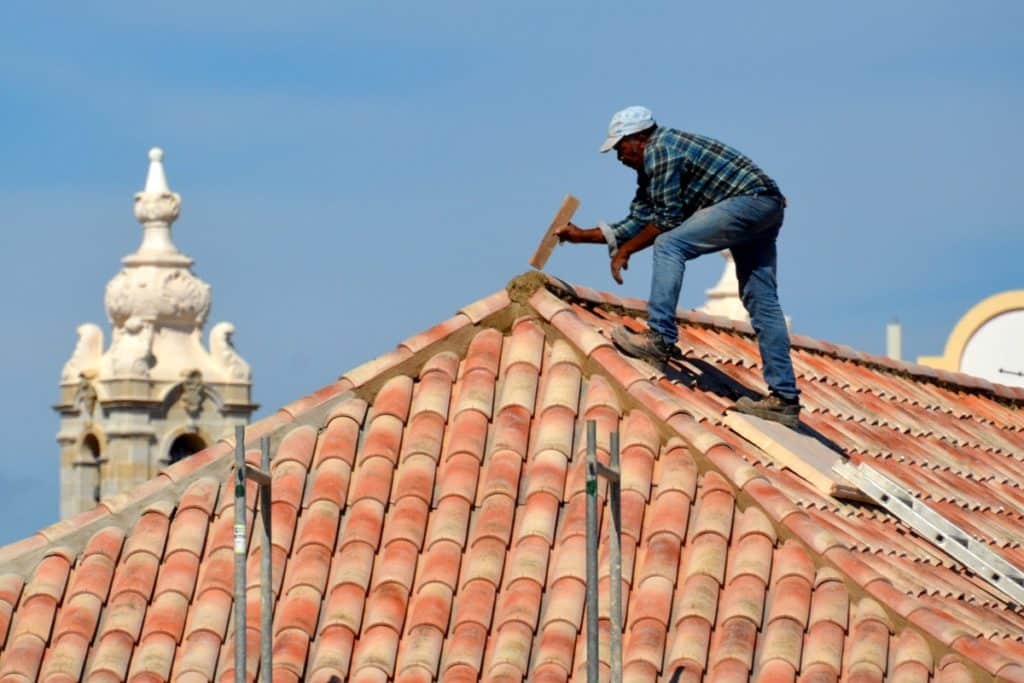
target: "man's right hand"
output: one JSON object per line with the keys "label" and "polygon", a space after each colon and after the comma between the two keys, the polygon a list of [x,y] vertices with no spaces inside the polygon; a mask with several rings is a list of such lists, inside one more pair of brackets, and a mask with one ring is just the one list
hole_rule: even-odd
{"label": "man's right hand", "polygon": [[555,235],[560,243],[562,242],[579,243],[584,241],[584,236],[583,231],[571,222],[555,230]]}

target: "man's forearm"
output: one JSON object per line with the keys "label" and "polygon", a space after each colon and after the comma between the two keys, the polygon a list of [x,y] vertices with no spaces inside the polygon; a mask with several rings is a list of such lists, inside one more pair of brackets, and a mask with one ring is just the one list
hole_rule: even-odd
{"label": "man's forearm", "polygon": [[619,248],[627,254],[632,254],[642,250],[652,245],[661,232],[653,222],[647,224],[642,230],[622,245]]}
{"label": "man's forearm", "polygon": [[605,243],[605,238],[602,232],[599,228],[593,228],[589,229],[579,229],[576,241],[579,243]]}

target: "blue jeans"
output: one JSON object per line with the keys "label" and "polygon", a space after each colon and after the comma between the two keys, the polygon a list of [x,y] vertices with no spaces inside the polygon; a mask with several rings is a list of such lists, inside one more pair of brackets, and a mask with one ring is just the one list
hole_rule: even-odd
{"label": "blue jeans", "polygon": [[730,248],[734,257],[742,301],[750,316],[757,338],[764,368],[764,380],[773,392],[788,400],[799,396],[790,355],[790,341],[783,312],[778,300],[776,273],[776,240],[783,221],[784,207],[782,198],[762,196],[742,196],[728,199],[696,212],[677,227],[658,236],[654,243],[652,284],[649,302],[649,326],[666,341],[674,344],[678,338],[675,314],[687,261],[701,255]]}

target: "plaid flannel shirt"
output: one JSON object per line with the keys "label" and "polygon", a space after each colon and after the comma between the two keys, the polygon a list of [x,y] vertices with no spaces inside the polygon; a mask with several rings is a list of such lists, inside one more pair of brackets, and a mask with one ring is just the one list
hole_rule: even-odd
{"label": "plaid flannel shirt", "polygon": [[653,222],[661,232],[673,229],[695,212],[731,197],[758,194],[781,194],[776,183],[751,160],[736,150],[714,139],[659,126],[651,136],[644,150],[644,171],[638,174],[638,187],[627,218],[613,223],[599,223],[611,253],[615,253],[618,247],[636,235],[648,224]]}

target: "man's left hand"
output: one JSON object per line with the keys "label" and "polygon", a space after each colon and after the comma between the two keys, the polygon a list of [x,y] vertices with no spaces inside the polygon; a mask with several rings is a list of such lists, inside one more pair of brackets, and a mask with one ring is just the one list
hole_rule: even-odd
{"label": "man's left hand", "polygon": [[619,284],[623,284],[623,279],[621,275],[621,270],[628,270],[628,264],[630,255],[631,254],[624,249],[620,248],[612,258],[611,261],[611,273],[614,280]]}

